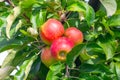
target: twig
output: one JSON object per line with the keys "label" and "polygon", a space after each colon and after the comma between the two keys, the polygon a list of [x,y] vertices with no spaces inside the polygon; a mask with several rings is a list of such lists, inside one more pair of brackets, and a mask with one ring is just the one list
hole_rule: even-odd
{"label": "twig", "polygon": [[60,17],[60,20],[63,24],[68,18],[68,16],[72,13],[70,12],[65,12],[63,13],[62,13]]}
{"label": "twig", "polygon": [[24,12],[23,16],[26,20],[29,24],[30,23],[30,19]]}
{"label": "twig", "polygon": [[14,3],[10,0],[4,0],[14,8],[15,7]]}
{"label": "twig", "polygon": [[65,77],[69,77],[70,75],[69,71],[69,67],[70,66],[66,65],[66,70]]}

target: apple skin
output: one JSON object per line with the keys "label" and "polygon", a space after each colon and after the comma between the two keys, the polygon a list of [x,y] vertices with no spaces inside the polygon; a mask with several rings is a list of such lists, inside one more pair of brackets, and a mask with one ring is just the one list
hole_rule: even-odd
{"label": "apple skin", "polygon": [[58,61],[65,61],[66,59],[66,55],[71,51],[74,46],[74,43],[72,41],[65,37],[61,37],[57,39],[52,43],[51,48],[51,53],[54,58]]}
{"label": "apple skin", "polygon": [[42,49],[41,56],[40,55],[41,59],[42,63],[43,63],[48,67],[56,62],[56,61],[52,55],[51,54],[50,47],[46,47]]}
{"label": "apple skin", "polygon": [[64,27],[61,22],[55,19],[51,19],[53,18],[49,19],[40,27],[40,36],[43,42],[47,44],[51,44],[54,40],[60,37],[64,34]]}
{"label": "apple skin", "polygon": [[76,45],[77,45],[83,42],[83,33],[78,29],[74,27],[70,27],[66,29],[64,35],[68,38]]}

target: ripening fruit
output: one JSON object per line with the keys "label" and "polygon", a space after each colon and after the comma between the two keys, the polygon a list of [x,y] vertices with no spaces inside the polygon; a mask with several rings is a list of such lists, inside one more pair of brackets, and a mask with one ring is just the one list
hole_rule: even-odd
{"label": "ripening fruit", "polygon": [[69,27],[71,28],[67,28],[64,35],[68,38],[76,45],[77,45],[83,42],[83,33],[78,29],[74,27]]}
{"label": "ripening fruit", "polygon": [[41,55],[40,58],[41,56],[41,61],[48,67],[54,63],[56,62],[54,58],[52,57],[51,52],[49,47],[46,47],[42,49]]}
{"label": "ripening fruit", "polygon": [[65,37],[61,37],[57,39],[52,43],[51,48],[51,53],[54,58],[59,61],[65,61],[66,59],[66,55],[71,51],[74,46],[73,42],[67,38]]}
{"label": "ripening fruit", "polygon": [[44,43],[45,42],[47,44],[51,44],[54,40],[60,37],[64,34],[64,28],[61,22],[55,19],[48,19],[40,28],[40,36]]}

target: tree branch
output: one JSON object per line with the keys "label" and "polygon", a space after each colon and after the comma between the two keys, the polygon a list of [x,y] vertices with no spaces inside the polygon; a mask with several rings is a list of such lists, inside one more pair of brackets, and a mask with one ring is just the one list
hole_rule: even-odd
{"label": "tree branch", "polygon": [[70,75],[69,71],[69,67],[70,66],[66,65],[66,70],[65,77],[69,77]]}
{"label": "tree branch", "polygon": [[10,0],[4,0],[14,8],[15,7],[14,3]]}

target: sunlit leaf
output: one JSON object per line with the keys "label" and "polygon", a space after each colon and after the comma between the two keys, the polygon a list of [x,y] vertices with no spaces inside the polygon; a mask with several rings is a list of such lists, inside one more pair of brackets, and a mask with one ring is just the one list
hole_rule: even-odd
{"label": "sunlit leaf", "polygon": [[[1,70],[0,77],[2,79],[6,78],[15,68],[15,66],[10,65],[12,64],[12,60],[13,60],[18,50],[11,50],[3,62],[3,63],[0,69]],[[5,71],[5,72],[4,73],[4,71]],[[2,76],[3,75],[5,76]]]}
{"label": "sunlit leaf", "polygon": [[56,80],[60,78],[60,73],[62,76],[62,71],[65,67],[64,64],[57,62],[59,63],[56,63],[50,66],[50,69],[47,75],[46,80]]}
{"label": "sunlit leaf", "polygon": [[108,23],[109,26],[120,26],[120,15],[113,15],[113,16],[109,18]]}
{"label": "sunlit leaf", "polygon": [[0,68],[0,80],[4,80],[15,68],[14,66],[7,66],[3,68]]}
{"label": "sunlit leaf", "polygon": [[3,23],[2,19],[0,17],[0,28]]}
{"label": "sunlit leaf", "polygon": [[12,64],[12,60],[13,60],[16,54],[19,49],[14,50],[16,49],[14,49],[10,51],[4,61],[1,67],[3,68]]}
{"label": "sunlit leaf", "polygon": [[20,19],[17,25],[16,24],[15,32],[17,32],[22,25],[22,21]]}
{"label": "sunlit leaf", "polygon": [[37,16],[36,21],[38,29],[40,26],[41,28],[41,26],[46,20],[47,11],[45,10],[40,10],[39,14]]}
{"label": "sunlit leaf", "polygon": [[[36,55],[32,57],[32,58],[25,61],[23,63],[20,67],[20,70],[17,70],[19,71],[15,74],[14,79],[17,80],[26,80],[32,65],[34,61],[37,57]],[[22,76],[22,74],[23,74],[23,75]]]}
{"label": "sunlit leaf", "polygon": [[117,6],[116,0],[100,0],[100,1],[105,8],[107,12],[107,16],[111,16],[116,12]]}
{"label": "sunlit leaf", "polygon": [[11,13],[7,18],[7,22],[6,31],[6,35],[9,39],[10,37],[10,30],[12,25],[14,21],[21,12],[21,8],[18,6],[13,9],[13,13]]}
{"label": "sunlit leaf", "polygon": [[81,1],[79,2],[76,3],[76,2],[68,6],[67,9],[70,11],[76,11],[82,13],[84,13],[82,14],[86,17],[85,18],[89,25],[93,23],[95,18],[95,13],[93,9],[87,4]]}
{"label": "sunlit leaf", "polygon": [[120,79],[120,72],[119,74],[120,70],[120,63],[118,62],[116,63],[115,64],[115,69],[117,77],[118,80]]}
{"label": "sunlit leaf", "polygon": [[36,3],[36,0],[22,0],[22,2],[21,0],[19,4],[24,10],[24,8],[28,8],[32,7],[33,4]]}
{"label": "sunlit leaf", "polygon": [[[98,41],[98,44],[103,50],[106,56],[107,61],[108,59],[111,59],[114,56],[115,53],[115,49],[116,49],[116,42],[114,41],[114,39],[112,39],[110,35],[102,36],[99,37],[99,41]],[[107,37],[106,37],[107,36]]]}

